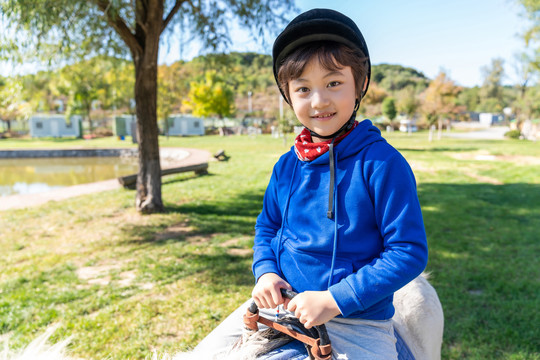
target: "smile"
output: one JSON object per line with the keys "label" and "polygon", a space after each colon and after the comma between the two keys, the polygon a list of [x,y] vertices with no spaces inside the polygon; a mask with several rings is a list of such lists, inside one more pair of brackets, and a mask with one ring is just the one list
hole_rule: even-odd
{"label": "smile", "polygon": [[335,111],[334,113],[329,113],[314,115],[310,117],[313,119],[321,119],[321,120],[330,118],[336,115]]}

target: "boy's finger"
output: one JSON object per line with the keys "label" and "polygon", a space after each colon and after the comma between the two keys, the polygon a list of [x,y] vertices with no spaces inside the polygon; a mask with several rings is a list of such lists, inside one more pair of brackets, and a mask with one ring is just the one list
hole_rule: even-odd
{"label": "boy's finger", "polygon": [[273,289],[271,292],[271,298],[273,302],[273,304],[272,308],[276,307],[279,304],[283,302],[283,301],[280,290],[278,289]]}
{"label": "boy's finger", "polygon": [[292,290],[292,286],[288,283],[289,282],[283,281],[283,285],[285,285],[281,288],[286,288],[288,290]]}
{"label": "boy's finger", "polygon": [[284,298],[284,300],[283,305],[286,310],[288,310],[288,304],[289,304],[291,300],[287,298]]}
{"label": "boy's finger", "polygon": [[264,308],[264,306],[262,302],[257,298],[253,298],[254,301],[258,308]]}
{"label": "boy's finger", "polygon": [[294,312],[296,308],[296,304],[294,300],[294,299],[287,301],[287,303],[285,305],[285,309],[291,312]]}

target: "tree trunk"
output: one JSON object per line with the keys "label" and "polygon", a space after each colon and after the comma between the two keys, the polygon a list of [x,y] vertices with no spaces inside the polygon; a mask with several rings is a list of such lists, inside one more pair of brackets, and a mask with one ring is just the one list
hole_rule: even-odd
{"label": "tree trunk", "polygon": [[89,134],[92,135],[93,133],[93,124],[92,119],[90,114],[91,110],[91,105],[90,105],[86,107],[87,112],[87,116],[89,127]]}
{"label": "tree trunk", "polygon": [[157,116],[157,71],[158,47],[161,30],[163,9],[153,5],[146,15],[146,28],[144,32],[137,31],[142,52],[133,54],[136,80],[135,93],[137,124],[137,131],[139,158],[139,169],[137,180],[136,209],[143,213],[163,212],[164,208],[161,193],[161,172],[159,152]]}

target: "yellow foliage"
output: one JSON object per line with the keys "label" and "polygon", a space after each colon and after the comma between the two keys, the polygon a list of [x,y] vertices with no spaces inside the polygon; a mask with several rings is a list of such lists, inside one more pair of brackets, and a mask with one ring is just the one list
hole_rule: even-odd
{"label": "yellow foliage", "polygon": [[422,108],[422,112],[429,123],[433,123],[442,117],[448,117],[457,114],[464,109],[456,104],[457,99],[457,95],[461,92],[462,88],[455,85],[454,81],[449,78],[444,71],[441,71],[428,87],[422,95],[424,100]]}

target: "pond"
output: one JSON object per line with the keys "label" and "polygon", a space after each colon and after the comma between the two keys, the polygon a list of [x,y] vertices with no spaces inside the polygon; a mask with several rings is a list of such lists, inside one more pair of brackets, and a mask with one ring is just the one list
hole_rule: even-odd
{"label": "pond", "polygon": [[138,169],[137,158],[131,157],[61,157],[57,158],[26,158],[0,159],[0,196],[6,196],[10,195],[40,193],[63,187],[106,180],[126,175],[137,173]]}

